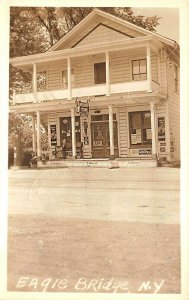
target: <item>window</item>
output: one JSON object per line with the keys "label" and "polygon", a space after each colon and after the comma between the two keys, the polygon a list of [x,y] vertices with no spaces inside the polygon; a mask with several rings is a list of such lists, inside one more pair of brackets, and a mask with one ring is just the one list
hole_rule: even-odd
{"label": "window", "polygon": [[138,60],[132,60],[132,80],[146,80],[147,78],[147,64],[146,59],[140,59]]}
{"label": "window", "polygon": [[106,63],[104,62],[100,63],[95,63],[94,66],[94,82],[95,84],[99,84],[106,83]]}
{"label": "window", "polygon": [[[67,68],[66,70],[62,70],[62,84],[65,89],[68,88],[68,75]],[[71,85],[73,88],[74,84],[74,69],[71,69]]]}
{"label": "window", "polygon": [[42,71],[38,73],[37,74],[37,90],[39,91],[46,90],[47,88],[47,73],[46,71]]}
{"label": "window", "polygon": [[175,84],[175,92],[178,93],[178,66],[176,65],[174,65],[174,76],[175,80],[174,78]]}
{"label": "window", "polygon": [[[91,115],[91,121],[93,122],[97,121],[95,122],[101,121],[105,122],[103,121],[109,121],[109,114],[105,114],[97,115],[99,114],[95,115]],[[113,120],[116,120],[116,115],[114,112],[113,116]]]}
{"label": "window", "polygon": [[131,148],[135,148],[148,147],[152,144],[151,127],[151,116],[150,111],[145,111],[143,112],[130,112],[129,115],[129,126],[130,138],[130,142]]}
{"label": "window", "polygon": [[[71,117],[61,117],[60,120],[60,124],[61,140],[66,139],[67,147],[69,149],[71,149],[72,141],[72,132]],[[75,129],[76,139],[76,143],[80,143],[81,141],[80,123],[80,118],[79,116],[75,116]]]}

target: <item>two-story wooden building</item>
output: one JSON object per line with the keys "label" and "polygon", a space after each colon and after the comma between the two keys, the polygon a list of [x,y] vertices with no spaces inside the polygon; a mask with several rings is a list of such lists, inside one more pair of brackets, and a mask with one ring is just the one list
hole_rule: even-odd
{"label": "two-story wooden building", "polygon": [[[33,130],[33,149],[41,158],[40,123],[48,130],[49,152],[49,163],[62,158],[60,152],[63,141],[66,141],[66,151],[67,159],[114,159],[121,161],[145,160],[156,162],[158,158],[165,157],[168,161],[179,160],[180,155],[179,134],[179,47],[176,42],[160,35],[146,30],[102,11],[95,9],[91,13],[70,31],[51,48],[44,53],[13,58],[10,62],[13,66],[32,73],[33,77],[33,90],[27,93],[14,94],[13,105],[9,108],[19,113],[25,113],[33,116],[33,125],[37,121],[36,132]],[[43,79],[42,88],[36,83],[39,76]]]}

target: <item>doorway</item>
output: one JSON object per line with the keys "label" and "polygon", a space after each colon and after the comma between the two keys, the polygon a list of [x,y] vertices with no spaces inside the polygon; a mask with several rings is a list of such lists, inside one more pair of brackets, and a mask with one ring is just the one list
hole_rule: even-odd
{"label": "doorway", "polygon": [[[92,116],[91,121],[91,133],[92,153],[92,157],[95,158],[109,158],[110,156],[110,147],[109,126],[109,120],[108,122],[109,114],[105,115]],[[114,137],[114,147],[115,157],[118,157],[118,141],[117,126],[117,122],[115,118],[116,116],[115,114],[113,123]]]}

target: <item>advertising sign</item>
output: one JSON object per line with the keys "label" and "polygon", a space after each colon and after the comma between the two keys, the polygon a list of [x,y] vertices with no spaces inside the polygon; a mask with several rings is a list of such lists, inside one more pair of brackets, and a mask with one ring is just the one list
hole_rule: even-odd
{"label": "advertising sign", "polygon": [[136,129],[136,140],[137,144],[141,144],[141,129]]}
{"label": "advertising sign", "polygon": [[63,158],[63,147],[61,146],[56,146],[56,158],[58,159]]}
{"label": "advertising sign", "polygon": [[146,129],[146,136],[147,140],[151,140],[152,138],[152,134],[151,129]]}
{"label": "advertising sign", "polygon": [[98,146],[102,147],[102,145],[103,145],[101,140],[97,141],[99,140],[95,140],[94,142],[93,140],[93,146]]}
{"label": "advertising sign", "polygon": [[158,120],[158,141],[165,141],[165,117],[159,117]]}
{"label": "advertising sign", "polygon": [[89,103],[87,102],[80,102],[80,113],[88,113],[89,111]]}
{"label": "advertising sign", "polygon": [[151,149],[139,149],[139,155],[151,155]]}
{"label": "advertising sign", "polygon": [[137,135],[135,134],[131,134],[131,144],[133,145],[137,144]]}
{"label": "advertising sign", "polygon": [[89,145],[89,140],[88,136],[84,136],[84,145]]}
{"label": "advertising sign", "polygon": [[51,139],[51,147],[53,145],[57,145],[57,136],[56,129],[56,125],[50,125],[50,129]]}
{"label": "advertising sign", "polygon": [[82,114],[88,114],[89,112],[89,102],[85,102],[79,101],[80,102],[76,102],[76,112]]}

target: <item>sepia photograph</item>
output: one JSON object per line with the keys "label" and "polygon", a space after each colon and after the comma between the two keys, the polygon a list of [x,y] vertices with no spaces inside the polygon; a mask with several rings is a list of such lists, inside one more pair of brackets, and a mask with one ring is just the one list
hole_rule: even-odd
{"label": "sepia photograph", "polygon": [[32,3],[21,1],[18,6],[12,0],[9,10],[9,56],[8,63],[9,69],[7,125],[7,200],[7,216],[6,295],[2,300],[17,299],[55,299],[58,295],[64,299],[104,299],[104,295],[124,296],[135,295],[143,297],[158,294],[165,297],[177,295],[179,300],[182,295],[182,233],[185,228],[181,225],[186,196],[182,189],[183,169],[182,146],[182,122],[186,122],[180,103],[185,102],[182,79],[183,70],[180,64],[182,49],[180,42],[180,6],[145,6],[119,3],[113,6],[108,3],[82,6],[71,2],[66,4],[51,1]]}

